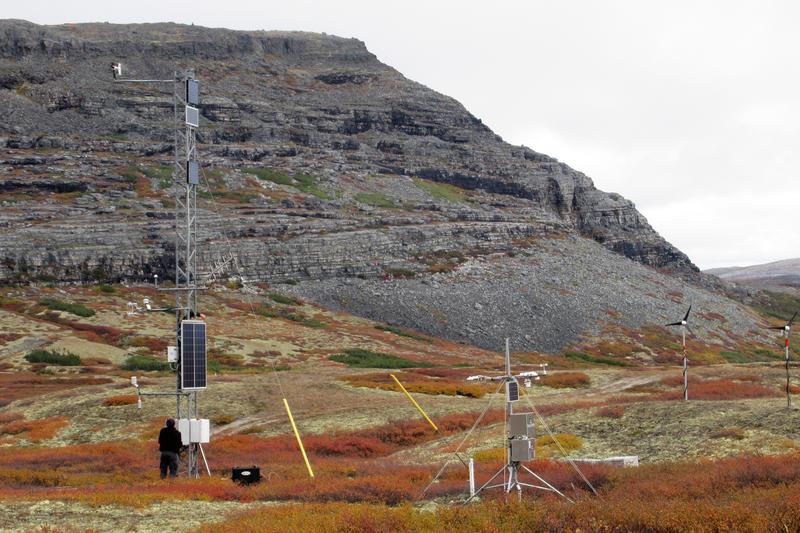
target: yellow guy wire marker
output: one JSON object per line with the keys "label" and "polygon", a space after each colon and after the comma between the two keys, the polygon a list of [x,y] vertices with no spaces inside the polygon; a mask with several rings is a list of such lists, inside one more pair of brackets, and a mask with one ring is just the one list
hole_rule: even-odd
{"label": "yellow guy wire marker", "polygon": [[295,435],[302,455],[309,474],[311,478],[315,477],[313,471],[306,454],[301,438],[296,426],[291,412],[287,400],[284,398],[283,400],[288,417]]}
{"label": "yellow guy wire marker", "polygon": [[428,416],[424,411],[405,388],[399,380],[391,373],[389,374],[405,394],[407,397],[431,426],[438,432],[438,428],[432,420]]}

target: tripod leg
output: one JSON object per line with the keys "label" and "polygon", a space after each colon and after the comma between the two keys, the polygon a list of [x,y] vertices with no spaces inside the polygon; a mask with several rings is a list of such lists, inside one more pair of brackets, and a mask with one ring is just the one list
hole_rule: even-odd
{"label": "tripod leg", "polygon": [[539,480],[551,490],[570,502],[571,504],[575,502],[562,493],[548,482],[540,476],[529,469],[523,465],[523,468],[529,473]]}

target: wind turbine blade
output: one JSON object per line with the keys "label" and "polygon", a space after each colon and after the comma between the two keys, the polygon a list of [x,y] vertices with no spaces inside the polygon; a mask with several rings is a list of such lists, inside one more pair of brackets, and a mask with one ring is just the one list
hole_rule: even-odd
{"label": "wind turbine blade", "polygon": [[797,316],[798,312],[795,312],[791,318],[787,323],[786,325],[790,327],[791,327],[792,324]]}
{"label": "wind turbine blade", "polygon": [[680,322],[668,323],[670,324],[665,324],[665,326],[678,326],[682,325],[682,322],[678,321]]}
{"label": "wind turbine blade", "polygon": [[690,305],[683,320],[683,321],[687,321],[691,310],[692,309],[692,305]]}
{"label": "wind turbine blade", "polygon": [[779,330],[783,331],[785,328],[785,326],[778,326],[774,327],[768,327],[768,329],[773,330]]}

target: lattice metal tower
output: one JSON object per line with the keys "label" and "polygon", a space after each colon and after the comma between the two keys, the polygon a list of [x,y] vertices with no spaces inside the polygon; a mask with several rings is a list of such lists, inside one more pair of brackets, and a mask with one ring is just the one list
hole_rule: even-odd
{"label": "lattice metal tower", "polygon": [[[181,357],[177,364],[176,389],[183,392],[185,365],[183,360],[182,333],[182,321],[198,318],[199,314],[197,303],[198,280],[197,271],[197,186],[199,182],[199,165],[197,161],[196,130],[199,125],[199,113],[196,107],[199,97],[198,85],[193,70],[176,71],[173,95],[175,136],[174,145],[173,184],[175,188],[175,217],[176,231],[175,256],[176,341]],[[198,419],[198,390],[192,390],[185,394],[176,394],[176,418]],[[188,448],[188,468],[190,476],[198,476],[199,444],[190,444]]]}
{"label": "lattice metal tower", "polygon": [[[174,157],[172,175],[175,200],[175,287],[158,289],[175,292],[176,335],[177,357],[169,360],[176,370],[176,387],[174,392],[142,392],[134,376],[132,381],[140,398],[144,396],[176,396],[176,419],[180,422],[186,422],[190,441],[187,454],[189,477],[199,477],[199,459],[202,455],[207,470],[210,474],[201,444],[208,441],[208,420],[198,421],[198,391],[206,388],[206,346],[205,323],[196,319],[200,317],[197,304],[198,281],[197,270],[197,186],[199,182],[199,164],[196,158],[196,130],[199,126],[199,86],[192,69],[175,72],[173,79],[122,79],[122,63],[112,63],[114,81],[118,83],[147,84],[173,84],[173,96]],[[147,311],[162,311],[153,309],[147,304]]]}

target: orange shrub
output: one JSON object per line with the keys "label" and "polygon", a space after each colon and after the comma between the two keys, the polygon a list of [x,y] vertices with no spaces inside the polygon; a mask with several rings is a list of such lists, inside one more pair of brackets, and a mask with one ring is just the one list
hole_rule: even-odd
{"label": "orange shrub", "polygon": [[726,428],[714,431],[708,435],[712,438],[728,438],[738,440],[743,440],[746,436],[745,431],[741,428],[735,427],[733,428]]}
{"label": "orange shrub", "polygon": [[13,435],[19,435],[35,442],[52,438],[58,433],[58,431],[69,424],[69,420],[65,417],[52,417],[38,420],[16,420],[0,426],[0,434]]}
{"label": "orange shrub", "polygon": [[119,406],[136,404],[139,398],[135,395],[116,395],[103,399],[103,406]]}
{"label": "orange shrub", "polygon": [[590,379],[588,375],[582,372],[561,372],[557,373],[551,373],[545,376],[542,376],[538,383],[545,386],[553,388],[578,388],[590,385]]}

